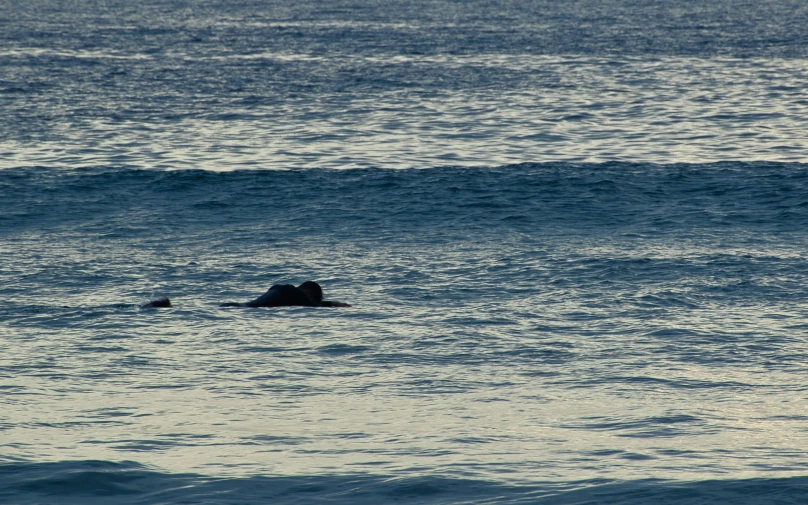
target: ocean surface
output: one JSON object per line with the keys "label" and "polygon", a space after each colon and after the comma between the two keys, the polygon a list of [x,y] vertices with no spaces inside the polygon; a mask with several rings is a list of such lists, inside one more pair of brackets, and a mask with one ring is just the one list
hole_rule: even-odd
{"label": "ocean surface", "polygon": [[[795,0],[553,0],[125,1],[0,0],[0,504],[469,504],[756,504],[805,504],[808,497],[808,3]],[[299,283],[318,280],[327,299],[349,302],[352,308],[220,308],[222,302],[253,300],[273,284]],[[141,309],[140,305],[159,296],[171,297],[173,308]]]}

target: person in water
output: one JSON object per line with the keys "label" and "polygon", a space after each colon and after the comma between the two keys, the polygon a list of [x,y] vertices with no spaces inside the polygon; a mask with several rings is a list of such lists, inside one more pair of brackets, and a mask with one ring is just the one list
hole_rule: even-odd
{"label": "person in water", "polygon": [[296,287],[290,284],[284,285],[272,285],[267,292],[254,300],[246,303],[236,303],[232,302],[221,304],[220,307],[280,307],[284,306],[333,307],[350,307],[348,303],[333,301],[324,301],[321,286],[315,282],[311,281],[307,281]]}
{"label": "person in water", "polygon": [[[290,285],[272,285],[268,291],[256,299],[246,303],[238,303],[232,302],[220,304],[221,307],[279,307],[283,306],[334,307],[352,307],[347,303],[335,301],[324,301],[321,286],[314,281],[307,281],[297,287]],[[139,306],[141,309],[162,308],[168,308],[173,307],[168,297],[161,297]]]}
{"label": "person in water", "polygon": [[172,306],[170,301],[168,297],[163,296],[159,298],[152,300],[150,302],[140,305],[140,309],[161,308],[171,308]]}

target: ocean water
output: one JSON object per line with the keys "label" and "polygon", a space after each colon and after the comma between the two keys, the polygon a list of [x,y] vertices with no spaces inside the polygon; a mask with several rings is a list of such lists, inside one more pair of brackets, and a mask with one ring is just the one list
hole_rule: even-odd
{"label": "ocean water", "polygon": [[[242,2],[0,0],[0,465],[0,503],[21,504],[797,504],[808,503],[808,268],[808,30],[808,3],[736,0],[420,1]],[[349,302],[351,308],[220,308],[222,302],[251,300],[275,283],[321,282],[327,299]],[[139,305],[158,296],[170,296],[173,308],[141,309]]]}

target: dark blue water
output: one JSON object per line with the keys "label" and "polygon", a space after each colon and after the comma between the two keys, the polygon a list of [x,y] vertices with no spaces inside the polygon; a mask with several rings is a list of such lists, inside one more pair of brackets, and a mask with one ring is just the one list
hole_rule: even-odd
{"label": "dark blue water", "polygon": [[[463,2],[139,2],[0,2],[0,356],[0,500],[4,503],[385,503],[486,504],[805,503],[806,412],[808,195],[805,6],[798,2]],[[352,308],[227,309],[221,302],[253,300],[271,285],[310,280],[321,282],[327,299],[350,302]],[[170,296],[173,308],[145,310],[138,305],[157,296]]]}
{"label": "dark blue water", "polygon": [[780,0],[766,3],[732,0],[711,3],[674,1],[472,2],[380,2],[368,1],[271,3],[255,2],[77,2],[40,1],[0,4],[0,95],[5,119],[0,126],[0,168],[39,165],[51,167],[122,166],[150,169],[341,168],[359,167],[424,168],[454,164],[487,167],[528,162],[587,161],[655,162],[805,161],[806,74],[805,69],[807,7],[801,2]]}

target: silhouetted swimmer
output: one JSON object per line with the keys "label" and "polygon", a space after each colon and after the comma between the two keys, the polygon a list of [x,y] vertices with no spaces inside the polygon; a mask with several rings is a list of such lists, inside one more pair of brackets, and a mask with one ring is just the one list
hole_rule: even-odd
{"label": "silhouetted swimmer", "polygon": [[147,303],[140,305],[140,309],[159,308],[168,308],[172,307],[171,303],[168,297],[164,296],[153,300]]}
{"label": "silhouetted swimmer", "polygon": [[272,285],[267,292],[254,300],[246,303],[236,303],[232,302],[220,304],[221,307],[268,307],[301,306],[315,307],[319,306],[328,307],[350,307],[348,303],[333,301],[324,301],[321,286],[315,282],[311,281],[307,281],[297,287],[291,284],[285,285]]}

